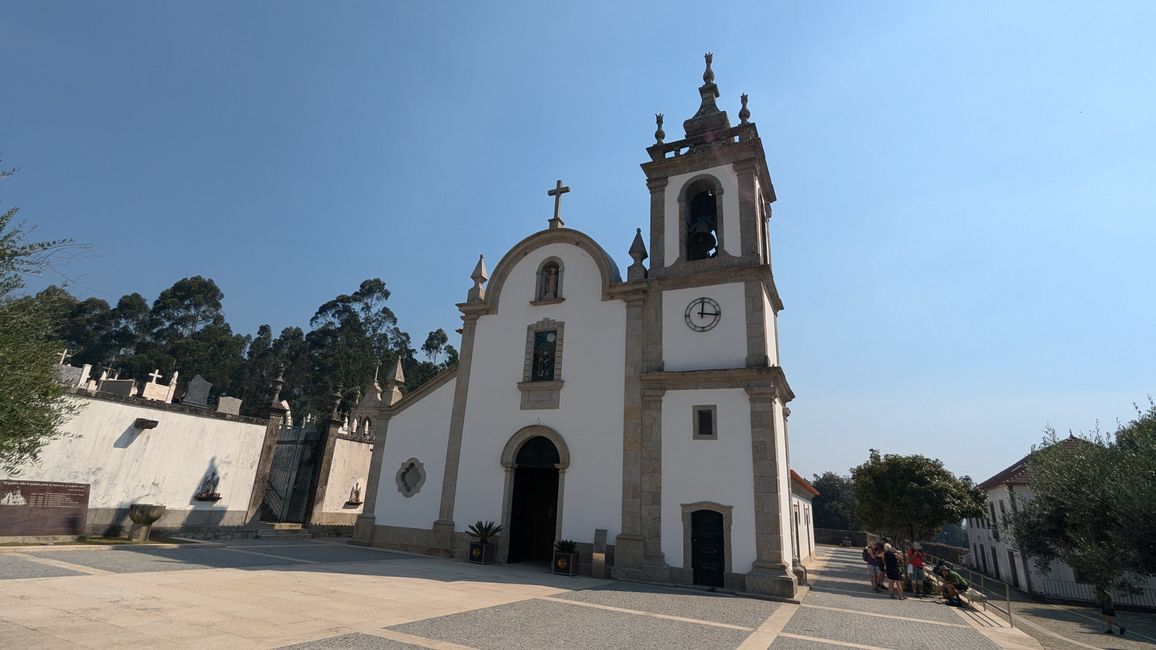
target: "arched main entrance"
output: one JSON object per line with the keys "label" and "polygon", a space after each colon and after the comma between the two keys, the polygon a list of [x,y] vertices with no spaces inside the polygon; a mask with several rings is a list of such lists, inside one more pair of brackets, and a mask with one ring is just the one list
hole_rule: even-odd
{"label": "arched main entrance", "polygon": [[550,562],[558,521],[559,469],[560,455],[558,449],[546,436],[534,436],[525,441],[521,446],[514,461],[513,478],[510,501],[508,562],[539,561]]}

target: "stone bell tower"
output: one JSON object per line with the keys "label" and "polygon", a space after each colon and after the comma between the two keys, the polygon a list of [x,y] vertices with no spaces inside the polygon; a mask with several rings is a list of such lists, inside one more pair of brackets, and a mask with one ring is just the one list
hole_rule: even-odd
{"label": "stone bell tower", "polygon": [[[629,284],[644,288],[637,423],[626,422],[623,531],[617,542],[616,574],[628,578],[723,586],[739,591],[793,596],[802,570],[795,562],[790,531],[790,493],[785,404],[794,397],[779,363],[776,320],[781,304],[771,270],[769,222],[775,194],[761,141],[743,94],[736,126],[715,103],[720,96],[708,52],[698,111],[684,122],[685,138],[667,143],[662,114],[657,115],[656,143],[646,149],[651,160],[641,165],[651,194],[649,270],[642,279],[633,274]],[[637,458],[630,435],[636,425],[639,433]],[[634,402],[629,377],[627,403]]]}

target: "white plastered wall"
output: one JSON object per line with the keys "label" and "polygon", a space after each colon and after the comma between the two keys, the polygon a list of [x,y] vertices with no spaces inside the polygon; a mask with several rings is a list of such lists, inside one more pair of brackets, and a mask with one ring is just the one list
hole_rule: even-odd
{"label": "white plastered wall", "polygon": [[[169,512],[196,510],[247,510],[265,431],[265,425],[135,406],[116,401],[77,397],[82,410],[62,426],[66,436],[48,443],[41,452],[39,462],[22,467],[15,479],[90,484],[89,508],[125,508],[134,503],[164,504]],[[216,471],[219,477],[218,490],[223,497],[217,502],[197,502],[193,498],[211,471]],[[158,421],[156,428],[141,430],[132,428],[137,418]]]}
{"label": "white plastered wall", "polygon": [[[459,531],[478,520],[500,520],[503,510],[505,471],[500,462],[501,452],[513,434],[526,426],[539,424],[555,430],[565,441],[572,458],[563,480],[562,537],[591,542],[596,528],[605,528],[612,540],[620,529],[625,330],[625,305],[619,301],[602,301],[602,276],[587,250],[572,244],[554,243],[532,250],[513,267],[502,288],[497,312],[478,319],[464,427],[454,518]],[[521,410],[517,383],[522,381],[527,326],[546,318],[564,323],[561,369],[557,378],[563,380],[559,409]],[[532,307],[539,264],[548,257],[561,258],[563,266],[563,302]]]}
{"label": "white plastered wall", "polygon": [[[391,418],[385,437],[380,479],[374,513],[375,523],[379,525],[429,529],[438,517],[456,378],[440,386]],[[406,498],[397,488],[396,475],[402,464],[414,457],[423,464],[427,479],[415,495]],[[463,463],[469,462],[468,458],[462,458]]]}
{"label": "white plastered wall", "polygon": [[[664,370],[669,371],[736,368],[746,367],[746,316],[745,289],[742,283],[725,284],[666,291],[662,294],[663,342]],[[703,332],[694,331],[685,323],[685,312],[691,301],[700,297],[709,297],[719,304],[721,316],[715,328]]]}
{"label": "white plastered wall", "polygon": [[[667,391],[662,399],[662,550],[669,566],[684,566],[682,504],[706,501],[732,507],[731,552],[732,570],[737,573],[749,573],[756,558],[754,514],[754,492],[749,397],[744,389]],[[693,440],[693,406],[716,405],[718,440]]]}
{"label": "white plastered wall", "polygon": [[777,317],[771,304],[770,299],[764,286],[762,293],[764,305],[765,333],[766,352],[768,359],[769,366],[776,366],[780,365],[778,356],[777,331]]}
{"label": "white plastered wall", "polygon": [[680,246],[680,230],[682,226],[679,210],[679,195],[686,183],[692,179],[708,174],[718,180],[723,189],[722,239],[725,252],[736,257],[741,255],[741,239],[739,219],[738,178],[732,165],[727,164],[692,173],[676,175],[669,178],[664,195],[664,236],[665,266],[670,266],[683,255]]}
{"label": "white plastered wall", "polygon": [[364,496],[371,459],[372,447],[369,443],[339,438],[335,441],[328,482],[322,508],[323,513],[361,514],[363,506],[350,507],[345,505],[355,484],[359,484]]}
{"label": "white plastered wall", "polygon": [[799,516],[797,522],[793,523],[792,529],[799,543],[798,554],[800,561],[805,562],[812,554],[811,549],[814,544],[813,521],[810,509],[812,501],[812,495],[792,481],[791,510],[793,520],[796,508]]}

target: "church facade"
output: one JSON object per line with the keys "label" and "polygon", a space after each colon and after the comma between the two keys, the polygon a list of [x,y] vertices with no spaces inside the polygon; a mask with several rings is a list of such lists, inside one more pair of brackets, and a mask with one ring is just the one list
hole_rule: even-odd
{"label": "church facade", "polygon": [[518,242],[489,272],[480,258],[466,300],[458,305],[463,321],[459,365],[403,398],[395,375],[384,390],[372,385],[353,416],[373,423],[376,439],[363,513],[355,526],[355,543],[464,557],[470,523],[499,521],[498,561],[548,561],[556,540],[576,540],[587,553],[598,529],[606,531],[613,577],[665,583],[709,585],[744,592],[792,597],[805,574],[792,504],[787,425],[792,393],[780,363],[776,319],[782,307],[772,274],[769,229],[774,192],[761,141],[743,98],[737,126],[715,103],[719,95],[708,55],[699,111],[684,123],[685,138],[667,143],[661,117],[643,169],[650,194],[649,247],[638,229],[625,278],[602,246],[580,231],[565,227],[557,206],[565,187],[555,187],[555,215],[547,228]]}

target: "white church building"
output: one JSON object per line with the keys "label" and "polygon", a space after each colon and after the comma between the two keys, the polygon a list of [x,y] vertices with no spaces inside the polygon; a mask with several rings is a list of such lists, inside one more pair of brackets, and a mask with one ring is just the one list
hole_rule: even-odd
{"label": "white church building", "polygon": [[[548,562],[555,541],[577,540],[588,564],[597,529],[605,532],[613,577],[663,583],[713,586],[740,592],[792,597],[805,577],[804,561],[813,551],[809,504],[793,504],[787,423],[792,392],[780,363],[776,318],[783,307],[772,275],[769,226],[775,196],[761,141],[743,97],[737,126],[715,104],[719,95],[708,55],[699,111],[684,122],[685,138],[666,143],[661,118],[643,169],[651,199],[648,247],[640,228],[629,251],[633,260],[624,277],[606,251],[589,236],[564,226],[558,206],[565,187],[554,188],[555,212],[547,227],[518,242],[488,271],[480,258],[465,302],[458,304],[463,322],[459,364],[403,398],[393,377],[384,391],[373,385],[353,416],[371,422],[377,436],[362,515],[357,520],[354,543],[465,558],[469,524],[490,519],[502,524],[497,553],[499,562]],[[805,518],[791,515],[805,505]]]}

